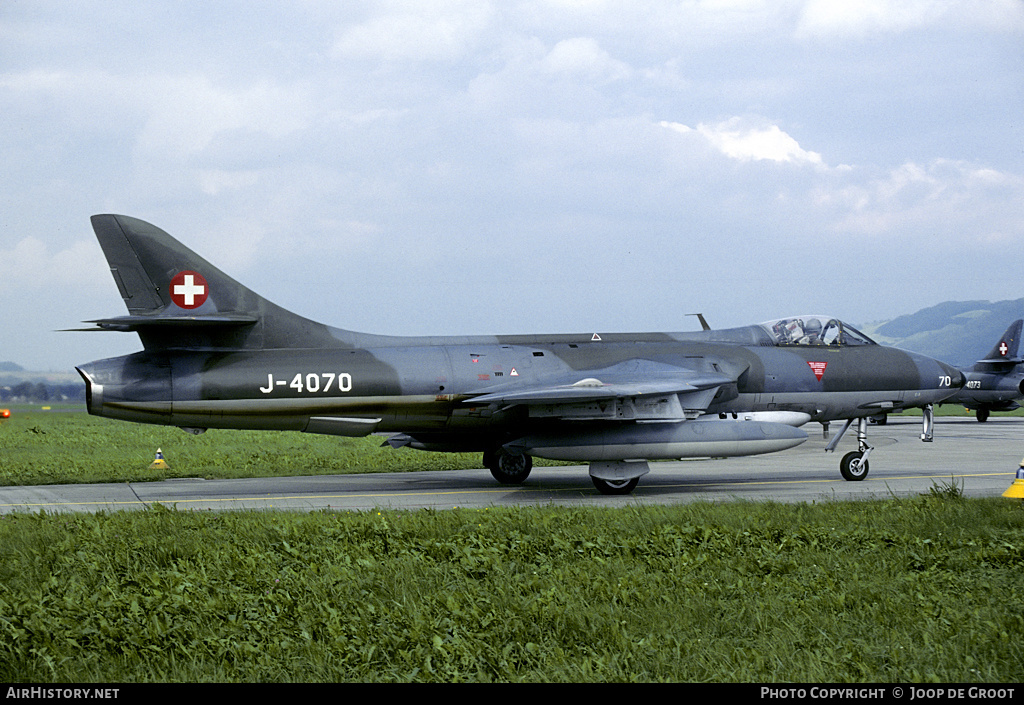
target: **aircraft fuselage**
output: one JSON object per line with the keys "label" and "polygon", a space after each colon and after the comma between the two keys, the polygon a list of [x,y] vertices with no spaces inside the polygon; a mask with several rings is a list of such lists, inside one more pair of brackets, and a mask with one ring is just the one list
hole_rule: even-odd
{"label": "aircraft fuselage", "polygon": [[[673,335],[636,336],[628,341],[580,336],[431,339],[418,344],[363,348],[290,349],[223,352],[175,351],[147,352],[95,362],[80,368],[89,383],[89,412],[126,420],[194,428],[281,429],[354,436],[378,432],[420,433],[437,445],[476,450],[490,446],[495,438],[526,433],[536,424],[550,425],[541,408],[488,403],[476,405],[469,400],[483,391],[535,386],[570,375],[601,380],[605,371],[623,364],[673,367],[736,379],[720,386],[705,415],[779,411],[800,412],[817,421],[852,418],[939,402],[958,388],[957,370],[929,358],[883,346],[783,348],[686,340],[700,335],[682,333]],[[607,401],[579,405],[579,420],[621,420],[622,405]],[[659,421],[655,411],[636,420]]]}

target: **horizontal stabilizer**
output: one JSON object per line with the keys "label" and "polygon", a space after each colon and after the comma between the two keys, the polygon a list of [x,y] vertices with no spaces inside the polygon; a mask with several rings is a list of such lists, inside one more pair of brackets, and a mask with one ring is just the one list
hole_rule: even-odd
{"label": "horizontal stabilizer", "polygon": [[233,327],[253,325],[258,321],[254,316],[243,314],[216,313],[201,315],[133,315],[86,321],[97,325],[99,330],[122,331],[137,331],[161,326],[170,327],[193,326],[216,327]]}
{"label": "horizontal stabilizer", "polygon": [[987,358],[977,361],[981,364],[991,365],[995,364],[1010,365],[1015,365],[1024,362],[1024,358],[1018,357],[1006,358]]}

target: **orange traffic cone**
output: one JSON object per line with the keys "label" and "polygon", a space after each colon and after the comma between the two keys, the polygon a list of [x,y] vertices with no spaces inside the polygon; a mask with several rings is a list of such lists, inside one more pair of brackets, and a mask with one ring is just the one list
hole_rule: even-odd
{"label": "orange traffic cone", "polygon": [[155,460],[149,465],[149,469],[162,469],[169,470],[170,468],[163,456],[162,451],[159,447],[156,452]]}

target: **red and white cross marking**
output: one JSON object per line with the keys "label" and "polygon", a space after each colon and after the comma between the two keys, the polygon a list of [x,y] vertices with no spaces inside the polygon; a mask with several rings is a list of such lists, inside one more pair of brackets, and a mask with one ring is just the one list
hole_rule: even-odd
{"label": "red and white cross marking", "polygon": [[1002,341],[999,346],[999,351],[1001,356],[1006,356],[1008,351],[1008,346],[1006,342]]}
{"label": "red and white cross marking", "polygon": [[209,291],[207,282],[203,276],[196,272],[187,270],[178,273],[170,280],[170,293],[173,304],[185,309],[192,309],[200,307],[206,301]]}

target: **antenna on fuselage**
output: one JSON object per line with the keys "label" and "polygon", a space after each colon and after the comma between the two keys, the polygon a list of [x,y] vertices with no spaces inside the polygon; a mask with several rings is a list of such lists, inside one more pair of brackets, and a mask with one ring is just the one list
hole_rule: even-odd
{"label": "antenna on fuselage", "polygon": [[706,321],[702,313],[690,313],[689,316],[697,316],[702,326],[702,330],[710,330],[710,327]]}

